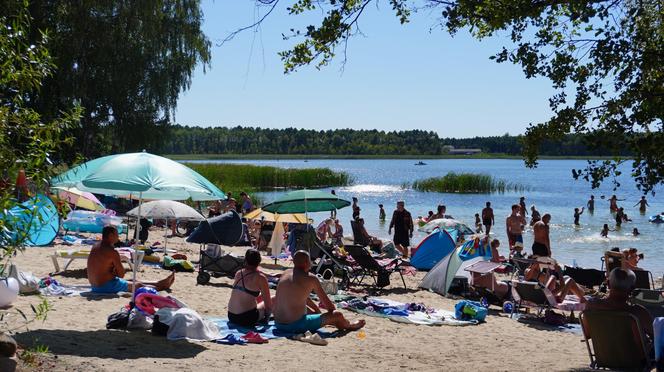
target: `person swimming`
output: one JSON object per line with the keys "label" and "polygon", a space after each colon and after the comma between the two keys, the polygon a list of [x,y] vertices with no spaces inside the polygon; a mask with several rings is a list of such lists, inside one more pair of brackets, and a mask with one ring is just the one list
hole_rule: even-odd
{"label": "person swimming", "polygon": [[608,224],[604,224],[602,229],[600,233],[601,237],[609,238],[608,237],[608,233],[609,231],[613,231],[615,230],[610,230]]}

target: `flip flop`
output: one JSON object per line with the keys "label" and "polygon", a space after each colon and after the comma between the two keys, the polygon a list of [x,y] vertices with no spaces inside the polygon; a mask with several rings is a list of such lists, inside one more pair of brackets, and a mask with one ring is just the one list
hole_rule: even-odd
{"label": "flip flop", "polygon": [[324,346],[328,345],[328,341],[324,339],[317,333],[313,333],[313,334],[309,331],[305,332],[307,333],[297,335],[293,338],[296,340],[309,343],[313,345]]}
{"label": "flip flop", "polygon": [[239,337],[238,337],[234,334],[230,334],[225,337],[221,339],[215,340],[215,342],[219,344],[234,345],[246,345],[247,341]]}
{"label": "flip flop", "polygon": [[261,344],[268,343],[269,340],[263,337],[258,333],[253,331],[251,331],[241,337],[248,342],[246,343],[255,344]]}

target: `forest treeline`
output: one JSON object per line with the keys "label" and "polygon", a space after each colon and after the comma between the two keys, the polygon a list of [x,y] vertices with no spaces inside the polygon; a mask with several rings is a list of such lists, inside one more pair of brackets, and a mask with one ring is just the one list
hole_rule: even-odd
{"label": "forest treeline", "polygon": [[[451,147],[457,148],[479,148],[484,153],[514,155],[522,155],[522,135],[509,135],[467,138],[441,138],[436,132],[419,130],[400,131],[362,130],[347,129],[323,130],[298,129],[294,128],[277,129],[254,127],[204,127],[174,125],[169,128],[168,138],[152,151],[163,154],[278,154],[301,155],[445,155]],[[609,156],[609,152],[589,150],[582,135],[567,135],[560,141],[546,141],[541,148],[542,156]]]}

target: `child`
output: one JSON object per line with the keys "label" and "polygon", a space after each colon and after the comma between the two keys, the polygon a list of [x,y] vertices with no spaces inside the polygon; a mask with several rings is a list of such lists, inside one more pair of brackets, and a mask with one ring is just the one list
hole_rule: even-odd
{"label": "child", "polygon": [[582,215],[584,211],[584,207],[581,207],[581,209],[577,208],[574,209],[574,224],[575,226],[579,226],[580,225],[579,220],[581,213]]}
{"label": "child", "polygon": [[482,221],[481,221],[479,213],[476,213],[475,215],[475,219],[476,233],[481,233],[483,232],[482,225]]}
{"label": "child", "polygon": [[386,213],[384,209],[383,204],[379,204],[379,221],[383,221],[383,223],[386,219]]}
{"label": "child", "polygon": [[600,234],[602,238],[603,237],[608,238],[608,232],[610,231],[614,231],[609,229],[608,224],[604,224],[602,230]]}
{"label": "child", "polygon": [[639,235],[640,235],[640,231],[639,233],[638,228],[635,227],[633,230],[633,236],[635,236],[635,237]]}

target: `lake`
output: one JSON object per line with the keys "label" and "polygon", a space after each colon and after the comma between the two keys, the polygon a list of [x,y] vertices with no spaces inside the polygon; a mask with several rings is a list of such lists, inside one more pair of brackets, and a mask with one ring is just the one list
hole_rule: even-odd
{"label": "lake", "polygon": [[[307,160],[284,160],[210,160],[193,162],[243,163],[291,168],[325,167],[351,174],[355,181],[353,186],[334,188],[339,196],[350,200],[352,196],[357,196],[369,233],[388,239],[388,225],[378,222],[378,204],[384,204],[389,219],[397,200],[404,200],[413,217],[424,216],[439,204],[447,205],[447,213],[473,227],[475,213],[480,213],[486,202],[491,201],[497,224],[492,230],[492,237],[501,240],[500,254],[507,255],[507,240],[504,222],[512,204],[517,203],[521,193],[488,194],[460,194],[419,192],[402,186],[415,180],[444,175],[448,172],[482,172],[529,188],[523,192],[529,209],[534,203],[542,215],[549,212],[552,216],[551,225],[552,252],[555,258],[570,265],[575,259],[579,266],[600,268],[603,252],[613,247],[627,248],[634,247],[646,255],[639,265],[660,277],[664,272],[664,260],[655,258],[664,247],[659,237],[664,231],[664,224],[648,223],[648,216],[664,211],[664,201],[661,196],[662,187],[658,188],[657,196],[647,195],[650,207],[645,215],[641,215],[635,205],[642,195],[628,176],[620,176],[621,187],[614,192],[612,183],[607,182],[599,189],[593,190],[587,182],[573,180],[570,169],[584,168],[587,162],[580,160],[542,160],[537,169],[527,169],[522,160],[494,159],[425,159],[427,165],[415,166],[417,160],[385,159],[315,159]],[[608,239],[600,237],[600,230],[605,223],[615,230],[615,221],[609,210],[608,198],[615,193],[623,201],[618,202],[633,221],[622,224],[622,229],[610,232]],[[592,193],[596,199],[594,215],[587,211],[581,216],[579,228],[573,225],[573,208],[585,206]],[[351,207],[337,211],[346,233],[350,234]],[[529,253],[533,240],[530,228],[524,235],[525,250]],[[260,193],[263,200],[270,201],[279,195],[281,191]],[[415,246],[424,237],[424,233],[416,232],[411,243]],[[314,213],[316,224],[328,213]],[[635,226],[642,234],[636,238],[631,234]],[[629,174],[629,167],[625,166],[622,174]]]}

